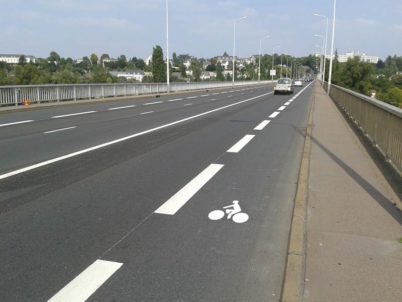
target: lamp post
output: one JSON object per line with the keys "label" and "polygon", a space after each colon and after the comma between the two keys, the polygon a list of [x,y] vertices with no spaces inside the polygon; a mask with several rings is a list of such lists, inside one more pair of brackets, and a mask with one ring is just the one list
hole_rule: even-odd
{"label": "lamp post", "polygon": [[326,59],[322,57],[326,55],[322,54],[324,53],[324,46],[325,42],[324,37],[323,35],[316,34],[313,36],[321,38],[322,40],[321,56],[320,63],[320,71],[322,79],[323,83],[324,81],[323,68],[324,60]]}
{"label": "lamp post", "polygon": [[288,78],[288,55],[286,58],[286,78]]}
{"label": "lamp post", "polygon": [[167,74],[167,91],[169,94],[170,90],[170,73],[169,54],[169,9],[168,0],[166,0],[166,56]]}
{"label": "lamp post", "polygon": [[263,37],[260,40],[259,57],[259,61],[258,76],[258,81],[260,81],[261,77],[261,63],[262,47],[262,40],[267,39],[265,38],[269,38],[269,35],[267,35]]}
{"label": "lamp post", "polygon": [[[278,45],[273,47],[272,56],[272,71],[274,68],[274,64],[275,52],[275,48],[279,48],[280,46]],[[275,76],[271,75],[271,80],[273,83],[273,77]]]}
{"label": "lamp post", "polygon": [[233,68],[232,81],[232,85],[234,88],[235,78],[235,56],[236,38],[236,22],[246,19],[249,16],[244,16],[234,21],[234,31],[233,48]]}
{"label": "lamp post", "polygon": [[315,13],[314,16],[316,16],[320,17],[325,18],[326,22],[326,27],[325,42],[324,59],[323,76],[323,83],[324,85],[326,70],[326,64],[327,50],[328,34],[329,20],[327,16]]}
{"label": "lamp post", "polygon": [[334,0],[333,9],[333,16],[332,35],[331,52],[330,63],[329,76],[328,83],[328,87],[327,92],[328,96],[330,94],[330,90],[332,77],[333,59],[334,53],[333,55],[334,49],[334,41],[335,35],[336,17],[336,0]]}

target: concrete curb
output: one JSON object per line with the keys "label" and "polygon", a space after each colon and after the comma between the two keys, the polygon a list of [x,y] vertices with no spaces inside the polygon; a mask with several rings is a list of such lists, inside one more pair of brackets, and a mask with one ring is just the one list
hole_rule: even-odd
{"label": "concrete curb", "polygon": [[310,159],[312,143],[311,137],[313,125],[313,117],[315,98],[315,92],[313,92],[312,98],[313,98],[310,110],[308,123],[306,131],[306,135],[301,163],[295,200],[292,220],[288,246],[288,251],[281,297],[281,301],[286,302],[298,302],[302,300],[304,289],[305,264],[306,252],[306,220],[308,193],[308,184],[310,163]]}

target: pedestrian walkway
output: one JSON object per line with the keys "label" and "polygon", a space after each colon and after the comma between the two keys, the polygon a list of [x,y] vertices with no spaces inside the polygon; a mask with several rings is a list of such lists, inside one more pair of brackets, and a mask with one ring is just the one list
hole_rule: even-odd
{"label": "pedestrian walkway", "polygon": [[318,302],[345,301],[377,302],[381,301],[398,302],[402,301],[402,242],[402,214],[393,204],[401,205],[401,201],[391,188],[353,131],[317,81],[315,85],[314,97],[312,141],[310,164],[306,230],[306,259],[305,268],[304,301]]}

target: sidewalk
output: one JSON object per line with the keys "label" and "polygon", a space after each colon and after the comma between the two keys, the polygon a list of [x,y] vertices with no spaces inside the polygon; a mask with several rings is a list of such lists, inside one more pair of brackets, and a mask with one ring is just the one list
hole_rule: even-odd
{"label": "sidewalk", "polygon": [[374,302],[385,301],[402,301],[402,243],[398,242],[402,235],[402,213],[396,209],[393,203],[402,204],[341,114],[332,101],[328,98],[320,85],[316,81],[314,95],[312,142],[309,177],[306,231],[307,242],[306,250],[304,301],[318,302],[345,301]]}

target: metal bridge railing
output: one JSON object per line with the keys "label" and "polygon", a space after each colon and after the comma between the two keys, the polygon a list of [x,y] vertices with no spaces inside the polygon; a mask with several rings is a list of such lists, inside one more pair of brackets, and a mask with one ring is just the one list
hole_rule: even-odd
{"label": "metal bridge railing", "polygon": [[[5,86],[0,86],[0,106],[18,105],[25,104],[37,104],[49,102],[76,101],[81,100],[95,99],[152,94],[167,93],[167,85],[164,83],[138,84],[134,83],[132,84],[129,83],[125,84],[100,84],[44,85]],[[170,90],[172,92],[229,87],[233,86],[231,82],[197,82],[195,83],[170,83]],[[235,82],[235,86],[241,86],[250,85],[271,83],[271,81],[245,81],[243,82]]]}
{"label": "metal bridge railing", "polygon": [[396,170],[402,176],[402,109],[396,107],[336,85],[331,85],[330,96],[345,112],[370,141],[384,156]]}

